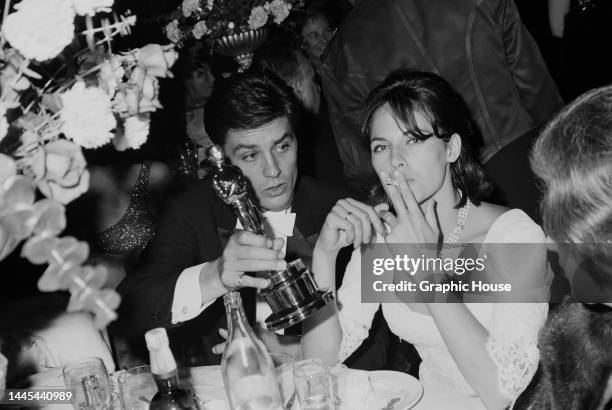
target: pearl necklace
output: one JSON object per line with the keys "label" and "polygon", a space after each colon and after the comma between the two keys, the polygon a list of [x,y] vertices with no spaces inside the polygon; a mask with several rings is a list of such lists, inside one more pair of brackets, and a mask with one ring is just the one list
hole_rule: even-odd
{"label": "pearl necklace", "polygon": [[471,202],[468,197],[466,202],[462,208],[458,212],[457,223],[452,232],[444,242],[448,244],[453,244],[457,243],[462,233],[469,215]]}

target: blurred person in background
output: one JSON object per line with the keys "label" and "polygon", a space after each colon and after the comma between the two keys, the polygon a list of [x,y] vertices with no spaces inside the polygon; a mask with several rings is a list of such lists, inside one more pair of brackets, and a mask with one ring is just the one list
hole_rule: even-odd
{"label": "blurred person in background", "polygon": [[612,2],[605,0],[548,0],[549,23],[552,35],[560,41],[559,63],[560,67],[560,87],[566,101],[571,101],[582,93],[590,89],[607,85],[612,83],[612,64],[606,56],[605,44],[612,36],[612,28],[610,24],[612,17]]}
{"label": "blurred person in background", "polygon": [[574,410],[595,410],[612,408],[612,278],[612,174],[612,86],[588,91],[563,109],[545,128],[535,144],[531,156],[532,167],[543,183],[544,194],[541,206],[545,231],[554,243],[550,246],[559,252],[562,266],[571,286],[573,298],[567,300],[586,303],[564,303],[551,310],[549,318],[540,335],[541,357],[539,376],[514,408]]}
{"label": "blurred person in background", "polygon": [[306,12],[300,25],[301,47],[305,52],[312,62],[316,65],[320,62],[329,42],[333,36],[335,31],[329,18],[323,9],[319,7],[311,7]]}
{"label": "blurred person in background", "polygon": [[184,99],[186,131],[187,135],[198,147],[207,148],[212,144],[202,124],[204,123],[204,107],[213,90],[215,83],[215,78],[210,63],[210,57],[206,55],[206,51],[203,44],[198,42],[182,51],[183,53],[177,63],[177,67],[184,90]]}
{"label": "blurred person in background", "polygon": [[7,388],[41,387],[50,383],[54,385],[62,380],[62,368],[71,362],[88,357],[100,357],[109,372],[115,371],[115,367],[110,348],[102,334],[94,325],[92,314],[85,312],[66,312],[69,295],[61,292],[56,292],[18,299],[0,304],[0,351],[8,359],[7,378]]}
{"label": "blurred person in background", "polygon": [[344,185],[341,162],[332,132],[325,103],[322,99],[319,85],[316,81],[315,72],[312,64],[295,44],[289,41],[281,40],[271,42],[256,52],[250,71],[261,73],[271,72],[276,75],[292,88],[295,94],[305,109],[305,115],[302,123],[303,131],[299,137],[300,150],[298,152],[298,168],[305,174],[340,187]]}

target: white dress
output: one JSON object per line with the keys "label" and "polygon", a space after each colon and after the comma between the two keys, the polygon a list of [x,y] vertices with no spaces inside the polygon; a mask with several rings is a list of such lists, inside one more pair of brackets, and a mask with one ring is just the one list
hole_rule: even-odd
{"label": "white dress", "polygon": [[[498,383],[500,392],[513,401],[528,384],[536,370],[539,359],[537,343],[538,332],[543,325],[548,311],[548,303],[466,303],[467,308],[488,331],[487,349],[491,358],[498,368]],[[465,380],[447,348],[432,317],[413,311],[405,303],[382,303],[383,314],[392,332],[415,346],[422,359],[419,371],[419,378],[426,383],[439,385],[464,395],[475,396],[474,391]],[[338,294],[339,318],[342,331],[342,340],[338,355],[339,363],[347,358],[367,337],[374,315],[381,303],[361,303],[361,273],[360,254],[358,250],[353,253]],[[542,229],[522,211],[513,209],[496,218],[482,243],[544,243],[545,237]],[[544,266],[541,277],[545,277]]]}

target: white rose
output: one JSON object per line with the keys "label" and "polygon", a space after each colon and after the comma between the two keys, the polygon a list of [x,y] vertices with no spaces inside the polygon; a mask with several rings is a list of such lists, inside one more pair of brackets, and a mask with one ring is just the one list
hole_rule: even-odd
{"label": "white rose", "polygon": [[136,115],[127,118],[124,123],[124,133],[116,136],[113,142],[117,150],[122,151],[128,149],[136,149],[145,143],[149,134],[150,124],[150,117],[147,113],[146,115]]}
{"label": "white rose", "polygon": [[184,17],[189,17],[195,12],[199,9],[199,0],[183,0],[181,8],[183,13]]}
{"label": "white rose", "polygon": [[123,55],[127,60],[137,62],[138,64],[146,69],[147,74],[162,78],[171,77],[173,76],[170,69],[178,58],[178,53],[172,44],[162,46],[158,44],[148,44],[138,49],[134,49]]}
{"label": "white rose", "polygon": [[178,43],[181,39],[181,31],[179,28],[179,24],[178,20],[175,19],[166,25],[165,30],[167,38],[173,43]]}
{"label": "white rose", "polygon": [[113,4],[114,0],[74,0],[74,7],[78,15],[89,15],[93,16],[98,12],[110,12]]}
{"label": "white rose", "polygon": [[268,18],[268,14],[262,6],[257,7],[253,8],[249,17],[248,22],[249,27],[252,31],[262,27],[266,24]]}
{"label": "white rose", "polygon": [[[3,192],[3,186],[7,180],[17,174],[17,166],[13,158],[12,158],[7,155],[0,153],[0,194],[4,193]],[[2,195],[0,195],[0,202],[1,204]]]}
{"label": "white rose", "polygon": [[85,148],[96,148],[106,144],[112,139],[113,135],[112,131],[116,125],[116,121],[111,108],[111,101],[109,97],[103,90],[93,87],[86,88],[85,83],[79,80],[72,88],[61,95],[62,103],[63,107],[60,111],[60,119],[63,123],[61,129],[67,138],[71,139],[79,145]]}
{"label": "white rose", "polygon": [[10,44],[27,58],[43,61],[56,57],[74,38],[74,22],[75,12],[71,3],[65,0],[24,0],[15,5],[16,12],[8,15],[2,26],[2,30]]}
{"label": "white rose", "polygon": [[207,4],[206,6],[208,10],[212,10],[214,4],[214,0],[207,0]]}
{"label": "white rose", "polygon": [[283,22],[287,17],[292,6],[288,4],[281,0],[274,0],[263,5],[265,9],[274,16],[274,23],[279,24]]}
{"label": "white rose", "polygon": [[119,58],[115,57],[111,57],[110,59],[105,59],[102,64],[98,73],[98,80],[99,84],[109,95],[113,95],[118,87],[125,72]]}
{"label": "white rose", "polygon": [[35,174],[37,186],[44,195],[49,198],[55,199],[63,204],[67,204],[88,190],[89,184],[89,173],[86,168],[86,161],[79,146],[71,142],[64,139],[58,139],[43,146],[32,158],[33,163],[32,168]]}
{"label": "white rose", "polygon": [[199,22],[195,24],[192,30],[194,37],[199,40],[200,39],[206,34],[210,31],[209,30],[205,22],[206,21],[199,21]]}

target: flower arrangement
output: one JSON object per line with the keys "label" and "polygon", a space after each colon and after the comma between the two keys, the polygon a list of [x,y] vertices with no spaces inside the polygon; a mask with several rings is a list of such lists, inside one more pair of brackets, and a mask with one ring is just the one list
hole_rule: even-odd
{"label": "flower arrangement", "polygon": [[[69,290],[71,294],[68,310],[88,310],[94,313],[96,325],[102,328],[115,318],[120,296],[112,289],[103,289],[107,273],[104,267],[83,265],[89,255],[89,245],[72,237],[59,237],[66,225],[64,206],[88,190],[89,174],[81,148],[94,148],[110,143],[120,150],[139,147],[146,141],[149,129],[150,113],[161,107],[158,98],[158,78],[171,76],[170,69],[178,56],[172,45],[165,46],[152,44],[122,53],[113,52],[112,41],[115,36],[128,34],[137,17],[129,15],[119,17],[110,13],[114,0],[22,0],[11,9],[11,1],[5,2],[0,38],[0,261],[25,240],[21,255],[34,264],[49,264],[37,285],[41,291]],[[83,39],[88,46],[71,54],[70,50]],[[48,67],[59,67],[57,72],[49,76]],[[77,26],[84,26],[84,30],[75,32]]]}
{"label": "flower arrangement", "polygon": [[182,4],[178,13],[179,17],[169,22],[165,28],[166,35],[171,42],[178,45],[190,38],[215,40],[227,36],[251,30],[256,30],[270,24],[280,25],[289,15],[292,10],[302,6],[301,0],[183,0]]}

